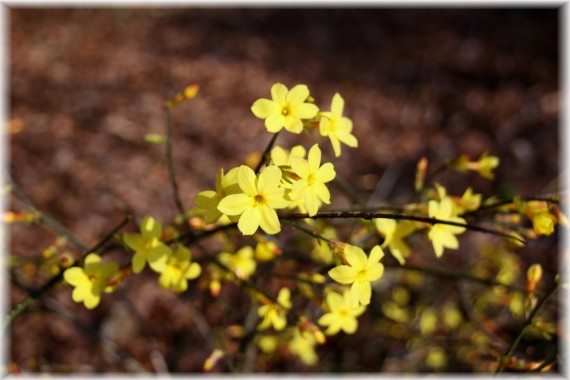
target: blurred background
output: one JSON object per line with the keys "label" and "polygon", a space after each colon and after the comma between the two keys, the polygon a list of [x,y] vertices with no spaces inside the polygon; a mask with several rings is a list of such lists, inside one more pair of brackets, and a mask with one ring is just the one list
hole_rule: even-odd
{"label": "blurred background", "polygon": [[[251,153],[261,152],[271,137],[249,109],[256,99],[269,96],[272,83],[281,82],[290,87],[306,83],[321,110],[327,110],[336,91],[346,99],[345,115],[352,119],[359,149],[343,148],[343,155],[334,161],[338,175],[353,186],[364,205],[388,204],[399,207],[412,199],[416,160],[426,155],[433,171],[447,159],[466,153],[477,159],[484,151],[501,158],[495,182],[468,175],[441,178],[451,194],[461,195],[468,183],[485,196],[532,196],[559,190],[559,9],[380,8],[191,8],[25,8],[9,7],[9,116],[12,120],[9,142],[9,167],[15,181],[39,208],[59,221],[88,246],[95,243],[123,218],[125,204],[138,219],[147,214],[168,223],[176,214],[162,145],[150,145],[143,140],[146,133],[164,133],[162,104],[190,84],[200,85],[198,97],[172,110],[175,162],[182,200],[189,208],[197,192],[213,188],[217,170],[241,165]],[[67,371],[123,371],[125,363],[111,358],[86,331],[101,330],[111,315],[128,327],[113,327],[125,333],[113,340],[147,370],[198,371],[209,352],[200,349],[201,335],[193,331],[192,310],[177,302],[177,295],[160,289],[153,275],[148,280],[126,285],[140,321],[118,316],[130,314],[114,306],[119,296],[109,295],[95,311],[88,312],[70,300],[68,288],[49,293],[55,300],[38,302],[13,324],[10,345],[11,359],[24,370]],[[12,254],[36,258],[54,240],[53,233],[40,225],[10,227]],[[348,370],[369,372],[406,370],[372,355],[362,359],[356,352],[338,357],[355,365],[346,368],[314,367],[309,371]],[[521,257],[536,257],[538,250],[547,274],[558,273],[556,236],[523,250]],[[307,136],[282,133],[276,142],[287,149],[298,142],[310,148]],[[87,328],[82,330],[48,305],[53,301],[65,305]],[[268,371],[306,371],[305,365],[285,361],[267,366]],[[367,331],[352,340],[338,339],[328,350],[360,347]],[[15,286],[8,299],[15,305],[26,294]],[[214,324],[224,320],[220,312],[206,311],[206,320]],[[350,201],[341,195],[334,199],[336,208],[349,207]],[[318,140],[326,156],[334,159],[329,142]],[[391,349],[383,345],[378,355],[385,359]],[[149,352],[162,352],[163,362],[154,360]],[[127,331],[143,325],[145,333]],[[184,350],[174,354],[173,347],[183,344]],[[9,207],[22,210],[22,205],[15,201]],[[471,371],[466,367],[458,366],[450,370]],[[189,343],[179,343],[183,334]]]}

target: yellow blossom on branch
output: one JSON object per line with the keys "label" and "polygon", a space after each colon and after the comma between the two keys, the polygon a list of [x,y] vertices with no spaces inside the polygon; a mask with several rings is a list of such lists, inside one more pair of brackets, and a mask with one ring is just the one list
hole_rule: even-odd
{"label": "yellow blossom on branch", "polygon": [[344,250],[344,257],[348,265],[341,265],[331,269],[328,273],[333,280],[342,284],[351,284],[351,296],[353,308],[357,308],[359,304],[366,305],[370,304],[371,294],[371,282],[375,281],[381,277],[385,268],[379,261],[385,255],[379,245],[375,246],[371,251],[368,257],[361,248],[349,244]]}
{"label": "yellow blossom on branch", "polygon": [[497,156],[489,156],[485,152],[479,159],[478,161],[470,161],[469,155],[462,155],[457,158],[449,163],[449,167],[455,170],[460,172],[473,171],[477,172],[481,176],[490,180],[494,179],[494,174],[492,170],[499,166],[500,160]]}
{"label": "yellow blossom on branch", "polygon": [[90,253],[84,260],[83,268],[77,267],[67,268],[64,273],[64,280],[70,285],[74,287],[72,294],[72,299],[77,303],[83,302],[86,308],[93,309],[100,303],[100,299],[102,292],[108,293],[114,291],[113,281],[120,273],[118,264],[114,262],[106,263],[101,263],[101,257],[94,253]]}
{"label": "yellow blossom on branch", "polygon": [[328,335],[335,335],[341,330],[348,334],[352,334],[357,331],[358,323],[356,317],[360,316],[365,311],[366,307],[362,305],[355,308],[353,306],[351,292],[347,290],[342,295],[336,292],[329,292],[326,297],[326,308],[328,312],[318,319],[318,323],[323,326],[329,326],[325,332]]}
{"label": "yellow blossom on branch", "polygon": [[333,164],[327,162],[321,166],[321,150],[316,143],[309,151],[307,160],[300,157],[291,156],[291,169],[301,178],[294,183],[289,196],[293,201],[300,200],[304,200],[304,205],[309,215],[312,216],[316,214],[321,203],[330,204],[330,193],[325,183],[332,181],[336,175]]}
{"label": "yellow blossom on branch", "polygon": [[341,156],[341,148],[340,141],[350,147],[356,148],[358,146],[358,142],[356,138],[352,133],[353,124],[351,120],[343,115],[344,105],[344,99],[337,92],[333,97],[330,112],[320,112],[321,117],[319,125],[319,130],[321,135],[329,138],[333,147],[336,157]]}
{"label": "yellow blossom on branch", "polygon": [[278,331],[284,329],[287,324],[286,316],[287,312],[292,306],[290,299],[290,292],[288,288],[282,288],[279,292],[277,300],[277,303],[271,303],[263,305],[258,308],[258,316],[263,319],[258,326],[258,329],[265,329],[271,326]]}
{"label": "yellow blossom on branch", "polygon": [[[432,242],[436,256],[441,258],[444,248],[457,249],[459,245],[458,241],[455,235],[463,233],[465,231],[465,227],[436,223],[431,226],[427,236]],[[449,197],[445,197],[439,202],[433,200],[429,201],[429,217],[442,220],[459,223],[466,224],[465,219],[455,216],[457,215],[452,201]]]}
{"label": "yellow blossom on branch", "polygon": [[317,115],[319,109],[316,105],[306,102],[310,94],[307,85],[297,85],[289,91],[286,86],[280,83],[275,83],[271,89],[272,100],[266,99],[260,99],[256,100],[251,108],[254,115],[261,119],[265,119],[265,125],[268,131],[272,133],[278,132],[283,128],[293,133],[300,133],[303,129],[303,119],[310,119]]}
{"label": "yellow blossom on branch", "polygon": [[178,246],[169,259],[164,270],[159,277],[159,283],[163,288],[168,289],[170,288],[177,292],[182,292],[186,290],[188,286],[187,283],[188,280],[197,278],[201,273],[201,268],[199,264],[191,261],[191,253],[189,249],[183,246]]}
{"label": "yellow blossom on branch", "polygon": [[132,268],[134,273],[140,273],[144,268],[147,262],[153,270],[160,273],[165,269],[168,258],[171,253],[171,249],[160,240],[162,235],[162,225],[150,216],[146,216],[143,220],[140,228],[141,234],[129,233],[125,233],[123,238],[128,247],[134,250],[135,254],[132,259]]}
{"label": "yellow blossom on branch", "polygon": [[318,356],[314,347],[318,344],[313,335],[305,333],[301,333],[298,328],[294,328],[293,338],[288,342],[288,347],[291,352],[299,357],[304,364],[309,365],[315,365],[318,361]]}
{"label": "yellow blossom on branch", "polygon": [[280,169],[275,166],[270,166],[264,169],[257,177],[252,169],[243,165],[239,168],[238,175],[238,185],[243,193],[229,195],[223,198],[218,205],[218,210],[225,214],[232,216],[239,216],[238,227],[241,232],[245,235],[252,235],[260,226],[267,234],[275,234],[281,231],[279,220],[275,209],[285,208],[290,204],[284,197],[284,189],[279,187],[282,175]]}
{"label": "yellow blossom on branch", "polygon": [[251,246],[244,246],[234,254],[226,252],[222,252],[219,256],[219,260],[236,274],[237,277],[241,279],[247,279],[255,272],[257,264],[253,257],[255,252]]}
{"label": "yellow blossom on branch", "polygon": [[240,189],[238,185],[237,174],[239,168],[234,168],[224,175],[223,169],[219,170],[216,180],[216,191],[210,190],[199,192],[195,199],[195,203],[196,207],[207,210],[207,211],[204,219],[207,225],[215,222],[223,215],[217,208],[220,201],[222,199],[227,195],[232,194],[239,193]]}
{"label": "yellow blossom on branch", "polygon": [[380,234],[384,236],[384,242],[382,245],[383,248],[388,247],[391,253],[398,261],[401,265],[405,265],[405,260],[409,255],[410,249],[403,239],[412,234],[415,230],[415,226],[414,222],[405,220],[398,222],[396,220],[383,218],[374,219],[374,223],[377,230]]}

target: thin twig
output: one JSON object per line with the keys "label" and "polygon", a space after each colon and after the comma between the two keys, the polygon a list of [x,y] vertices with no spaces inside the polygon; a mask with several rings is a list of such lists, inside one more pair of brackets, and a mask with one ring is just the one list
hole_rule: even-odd
{"label": "thin twig", "polygon": [[176,206],[181,214],[184,214],[186,210],[181,200],[178,187],[175,171],[172,153],[172,129],[170,123],[170,115],[168,107],[164,107],[164,119],[165,127],[167,135],[166,144],[166,154],[167,164],[169,172],[171,185],[172,186],[174,199]]}
{"label": "thin twig", "polygon": [[314,215],[295,213],[279,215],[279,220],[296,219],[321,219],[325,218],[329,219],[336,218],[359,218],[368,220],[377,219],[409,220],[433,224],[442,224],[462,227],[474,231],[491,234],[519,241],[523,243],[526,241],[510,234],[467,223],[463,223],[455,222],[433,218],[416,216],[411,215],[367,212],[322,212]]}
{"label": "thin twig", "polygon": [[511,345],[505,353],[499,360],[499,366],[494,374],[499,375],[504,369],[505,363],[505,359],[511,355],[521,339],[526,329],[531,325],[533,320],[537,314],[558,289],[559,287],[559,282],[556,283],[546,294],[535,307],[529,315],[515,339]]}
{"label": "thin twig", "polygon": [[72,234],[64,227],[58,222],[52,218],[41,211],[39,209],[25,194],[17,184],[8,172],[6,176],[11,183],[12,191],[15,196],[25,203],[28,207],[34,211],[39,213],[42,221],[50,228],[58,234],[64,236],[73,244],[79,249],[84,251],[88,248],[82,243]]}
{"label": "thin twig", "polygon": [[[501,286],[516,291],[527,291],[523,288],[520,288],[515,286],[509,285],[490,279],[481,278],[463,273],[451,273],[445,270],[421,267],[407,264],[406,265],[392,264],[387,263],[383,265],[388,268],[397,269],[416,271],[430,275],[440,277],[444,277],[457,280],[466,280],[476,282],[491,286]],[[326,237],[288,220],[284,220],[283,222],[304,233],[313,237],[321,240],[329,244],[333,244],[334,240]]]}
{"label": "thin twig", "polygon": [[275,142],[280,132],[276,132],[278,133],[274,133],[270,141],[266,147],[260,158],[260,160],[258,164],[255,169],[255,174],[259,173],[260,170],[263,165],[267,160],[267,157],[266,157],[269,153]]}
{"label": "thin twig", "polygon": [[[36,291],[34,292],[29,292],[27,297],[17,305],[10,311],[3,324],[2,333],[4,333],[13,321],[19,316],[37,299],[48,290],[58,283],[63,279],[63,271],[53,277]],[[127,216],[123,221],[110,231],[107,235],[91,248],[84,249],[79,260],[70,266],[77,266],[81,265],[86,255],[92,252],[97,252],[106,242],[112,238],[115,233],[119,230],[130,220],[130,216]]]}

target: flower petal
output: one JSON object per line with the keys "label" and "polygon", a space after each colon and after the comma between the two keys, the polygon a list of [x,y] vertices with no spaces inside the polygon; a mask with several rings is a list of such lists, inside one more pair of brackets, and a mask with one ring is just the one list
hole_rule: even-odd
{"label": "flower petal", "polygon": [[272,99],[276,102],[277,102],[279,106],[284,105],[287,99],[288,91],[287,87],[284,84],[280,83],[276,83],[272,86],[271,91]]}
{"label": "flower petal", "polygon": [[309,173],[314,174],[316,174],[319,168],[321,160],[321,151],[317,144],[314,144],[309,151],[308,156],[308,163]]}
{"label": "flower petal", "polygon": [[322,202],[326,204],[330,204],[330,193],[328,189],[325,184],[319,183],[315,183],[313,186],[313,190],[318,197]]}
{"label": "flower petal", "polygon": [[146,216],[143,220],[141,227],[141,233],[144,240],[148,240],[154,237],[161,239],[162,231],[162,227],[160,223],[150,216]]}
{"label": "flower petal", "polygon": [[256,232],[260,224],[261,216],[258,208],[254,207],[249,207],[244,210],[241,216],[238,223],[238,227],[241,232],[245,235],[251,235]]}
{"label": "flower petal", "polygon": [[220,199],[220,197],[218,193],[209,189],[208,191],[203,191],[197,194],[194,201],[196,207],[206,209],[216,206]]}
{"label": "flower petal", "polygon": [[367,267],[366,276],[366,280],[369,281],[375,281],[379,279],[383,274],[384,270],[384,266],[380,263],[376,263],[372,264],[368,269]]}
{"label": "flower petal", "polygon": [[354,268],[347,265],[341,265],[331,269],[328,273],[333,280],[342,284],[349,284],[354,282],[356,277],[357,272]]}
{"label": "flower petal", "polygon": [[274,113],[279,112],[279,106],[275,102],[268,99],[259,99],[255,101],[251,108],[252,113],[257,117],[261,119],[266,119],[270,115]]}
{"label": "flower petal", "polygon": [[344,106],[344,100],[340,94],[339,93],[335,93],[332,100],[331,105],[331,113],[332,113],[336,116],[340,116],[343,114]]}
{"label": "flower petal", "polygon": [[201,275],[201,268],[199,264],[194,262],[190,265],[184,274],[184,277],[188,279],[194,279]]}
{"label": "flower petal", "polygon": [[310,92],[309,91],[308,86],[300,84],[295,86],[288,92],[288,93],[286,97],[287,104],[288,103],[292,105],[300,104],[305,102],[309,96]]}
{"label": "flower petal", "polygon": [[301,120],[298,118],[293,116],[293,115],[289,115],[285,117],[284,118],[284,126],[287,131],[298,134],[302,132],[303,128],[303,124]]}
{"label": "flower petal", "polygon": [[278,113],[276,114],[272,114],[267,118],[265,120],[265,125],[268,131],[268,132],[273,133],[279,132],[285,125],[286,121],[285,117],[282,114]]}
{"label": "flower petal", "polygon": [[358,247],[352,245],[348,245],[344,250],[344,255],[346,260],[355,271],[359,271],[365,269],[368,259],[366,255],[362,249]]}
{"label": "flower petal", "polygon": [[146,258],[142,252],[138,251],[139,252],[136,252],[132,259],[132,267],[133,273],[139,273],[142,271],[146,264]]}
{"label": "flower petal", "polygon": [[263,206],[258,207],[260,216],[261,216],[259,223],[261,228],[268,234],[275,234],[281,231],[279,220],[276,211],[272,208],[266,205],[261,205]]}
{"label": "flower petal", "polygon": [[342,329],[348,334],[352,334],[356,332],[358,325],[356,318],[346,316],[348,317],[343,318],[343,320]]}
{"label": "flower petal", "polygon": [[319,109],[315,104],[307,103],[303,103],[301,104],[295,105],[291,107],[291,112],[294,117],[301,119],[310,119],[316,116],[319,110]]}
{"label": "flower petal", "polygon": [[323,183],[326,183],[334,179],[336,175],[336,174],[333,163],[328,162],[324,164],[317,170],[316,174],[316,178],[319,182]]}
{"label": "flower petal", "polygon": [[128,247],[136,251],[141,249],[143,244],[143,239],[141,235],[139,234],[129,233],[125,233],[123,236],[123,240]]}
{"label": "flower petal", "polygon": [[341,295],[338,293],[334,292],[330,292],[327,296],[326,298],[326,302],[328,306],[331,311],[335,311],[340,309],[342,304],[343,299]]}
{"label": "flower petal", "polygon": [[239,186],[245,194],[250,196],[254,196],[258,194],[256,183],[256,175],[253,170],[249,166],[241,165],[238,172],[238,182]]}
{"label": "flower petal", "polygon": [[381,247],[377,245],[375,246],[374,246],[370,253],[370,255],[368,259],[368,263],[376,263],[380,261],[384,255],[384,253]]}
{"label": "flower petal", "polygon": [[351,294],[353,301],[353,308],[358,306],[358,304],[355,305],[355,296],[357,301],[357,302],[363,305],[367,305],[370,303],[371,295],[371,287],[370,282],[366,281],[356,281],[351,288]]}
{"label": "flower petal", "polygon": [[89,281],[87,276],[85,274],[83,269],[78,267],[72,267],[67,269],[66,269],[64,273],[64,280],[69,284],[73,286],[77,286],[82,283]]}
{"label": "flower petal", "polygon": [[282,173],[279,167],[275,166],[269,166],[264,169],[259,175],[257,183],[257,191],[261,194],[272,191],[278,187],[282,177]]}
{"label": "flower petal", "polygon": [[306,208],[309,215],[310,216],[312,216],[316,214],[320,205],[320,203],[316,193],[312,188],[307,188],[303,192],[302,191],[304,204]]}
{"label": "flower petal", "polygon": [[224,214],[229,215],[239,215],[243,213],[246,208],[250,207],[254,203],[251,197],[247,195],[242,193],[243,194],[235,194],[229,195],[223,198],[218,205],[218,210]]}
{"label": "flower petal", "polygon": [[306,179],[309,175],[310,174],[309,170],[309,166],[307,160],[301,157],[294,156],[290,156],[290,164],[292,171],[300,177],[304,179]]}

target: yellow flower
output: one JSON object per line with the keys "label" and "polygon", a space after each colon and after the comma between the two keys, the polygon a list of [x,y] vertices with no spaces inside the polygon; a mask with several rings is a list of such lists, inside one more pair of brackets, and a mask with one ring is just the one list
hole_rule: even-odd
{"label": "yellow flower", "polygon": [[124,242],[136,252],[132,259],[132,268],[134,273],[138,273],[143,270],[147,262],[153,270],[160,273],[165,269],[168,258],[171,253],[171,249],[160,240],[162,233],[162,227],[160,223],[155,221],[152,217],[148,216],[144,218],[140,228],[142,234],[128,233],[124,233]]}
{"label": "yellow flower", "polygon": [[[465,231],[465,227],[456,226],[437,223],[430,227],[428,234],[428,237],[432,242],[436,256],[441,258],[444,248],[457,249],[459,245],[458,241],[455,235],[463,233]],[[449,197],[445,197],[439,202],[433,200],[429,201],[429,217],[441,220],[465,224],[466,223],[465,219],[456,216],[456,212],[452,201]]]}
{"label": "yellow flower", "polygon": [[[292,186],[292,182],[298,180],[299,178],[292,170],[290,161],[293,156],[304,158],[306,154],[305,148],[299,145],[295,146],[289,151],[278,146],[274,147],[271,152],[271,160],[273,164],[277,166],[282,170],[283,178],[281,186],[286,189],[290,189]],[[297,206],[292,203],[289,207],[291,208]]]}
{"label": "yellow flower", "polygon": [[306,333],[301,333],[298,328],[294,328],[293,338],[288,342],[288,347],[291,352],[299,357],[304,364],[309,365],[315,365],[318,361],[318,356],[315,351],[315,346],[317,343],[313,335]]}
{"label": "yellow flower", "polygon": [[[333,250],[329,244],[324,242],[318,239],[314,239],[314,247],[311,253],[311,258],[316,261],[328,265],[333,263]],[[335,241],[338,237],[336,230],[332,227],[326,226],[320,234],[324,237]]]}
{"label": "yellow flower", "polygon": [[196,207],[207,210],[205,217],[205,223],[210,224],[216,222],[223,214],[219,211],[217,207],[221,199],[223,199],[226,195],[238,193],[240,192],[237,178],[238,168],[232,168],[225,176],[222,168],[219,171],[216,180],[216,191],[211,190],[203,191],[197,194],[195,201]]}
{"label": "yellow flower", "polygon": [[317,115],[318,111],[318,106],[305,102],[309,97],[309,88],[305,85],[297,85],[289,91],[286,86],[280,83],[275,83],[271,89],[272,100],[266,99],[258,99],[251,108],[254,115],[261,119],[265,119],[265,125],[268,131],[272,133],[279,132],[283,127],[287,130],[294,133],[300,133],[303,129],[303,124],[302,119],[310,119]]}
{"label": "yellow flower", "polygon": [[281,231],[279,220],[275,209],[285,208],[290,203],[284,197],[284,189],[280,188],[279,185],[281,178],[281,170],[275,166],[269,166],[257,177],[252,169],[243,165],[239,167],[238,176],[238,184],[243,193],[237,194],[232,194],[225,197],[219,203],[218,208],[222,213],[233,216],[240,215],[238,225],[239,230],[245,235],[252,235],[260,226],[267,234],[275,234]]}
{"label": "yellow flower", "polygon": [[220,253],[219,260],[236,274],[238,278],[243,279],[247,279],[255,272],[256,268],[256,262],[253,258],[254,252],[252,246],[244,246],[234,254],[226,252]]}
{"label": "yellow flower", "polygon": [[319,128],[321,136],[329,137],[337,158],[341,155],[341,149],[340,142],[342,142],[348,146],[355,148],[358,146],[358,142],[355,136],[351,134],[353,126],[352,121],[346,117],[342,116],[344,107],[344,101],[340,94],[336,93],[333,97],[331,105],[331,112],[320,112],[321,118]]}
{"label": "yellow flower", "polygon": [[457,214],[461,214],[478,209],[481,203],[482,198],[482,194],[474,194],[471,187],[466,189],[463,195],[460,199],[456,201],[457,210]]}
{"label": "yellow flower", "polygon": [[352,284],[351,291],[352,307],[356,308],[359,304],[366,305],[370,304],[371,294],[371,286],[370,282],[377,280],[383,275],[384,267],[379,261],[385,255],[379,245],[375,247],[371,250],[369,258],[360,247],[348,245],[344,251],[345,261],[349,264],[335,267],[328,272],[329,276],[337,282],[344,284]]}
{"label": "yellow flower", "polygon": [[335,292],[329,292],[326,297],[326,307],[328,308],[329,312],[323,315],[318,321],[319,324],[323,326],[329,326],[325,332],[328,335],[335,335],[341,330],[348,334],[352,334],[357,331],[358,323],[356,317],[360,316],[365,311],[366,307],[361,305],[353,309],[353,302],[351,292],[347,290],[342,295]]}
{"label": "yellow flower", "polygon": [[257,328],[261,329],[265,329],[271,326],[278,331],[284,329],[287,324],[286,316],[287,310],[291,308],[290,293],[289,288],[282,288],[279,292],[276,305],[273,303],[260,306],[258,309],[258,315],[262,320]]}
{"label": "yellow flower", "polygon": [[326,204],[330,204],[330,194],[325,184],[335,178],[336,174],[332,163],[326,163],[321,166],[321,150],[316,143],[309,151],[307,160],[300,157],[291,156],[291,169],[301,178],[293,184],[289,197],[294,201],[301,199],[304,201],[304,205],[310,216],[316,215],[321,202]]}
{"label": "yellow flower", "polygon": [[114,287],[110,284],[115,276],[119,275],[119,265],[113,262],[107,263],[101,263],[101,257],[94,253],[90,253],[84,260],[83,268],[77,267],[67,268],[64,273],[64,280],[70,285],[74,287],[72,294],[72,299],[77,303],[83,302],[86,308],[93,309],[99,304],[102,291],[108,293],[114,290]]}
{"label": "yellow flower", "polygon": [[290,157],[295,156],[299,157],[304,158],[306,154],[306,151],[304,147],[300,145],[295,146],[289,151],[279,146],[275,146],[271,151],[270,156],[271,154],[271,159],[274,165],[281,167],[282,166],[290,166]]}
{"label": "yellow flower", "polygon": [[282,254],[282,250],[277,244],[270,240],[266,238],[260,238],[256,246],[254,254],[254,258],[259,261],[269,261],[274,260],[278,256]]}
{"label": "yellow flower", "polygon": [[557,220],[555,216],[548,211],[543,211],[532,215],[532,221],[534,230],[537,234],[546,235],[546,236],[551,235],[554,231]]}
{"label": "yellow flower", "polygon": [[375,226],[379,233],[383,235],[385,240],[381,247],[388,247],[392,255],[398,260],[401,265],[405,265],[405,260],[409,255],[410,249],[403,239],[415,231],[415,224],[411,221],[404,220],[400,222],[392,219],[374,219]]}
{"label": "yellow flower", "polygon": [[178,246],[174,252],[170,257],[164,270],[159,277],[159,285],[168,290],[170,288],[178,292],[184,292],[187,288],[187,280],[197,278],[201,273],[201,268],[199,264],[191,261],[191,254],[190,250],[182,246]]}
{"label": "yellow flower", "polygon": [[449,167],[460,172],[471,171],[476,171],[481,176],[488,179],[493,179],[495,174],[491,171],[498,166],[500,162],[499,158],[495,156],[487,156],[486,151],[479,159],[478,161],[470,161],[469,156],[465,155],[461,155],[456,159],[448,163]]}

